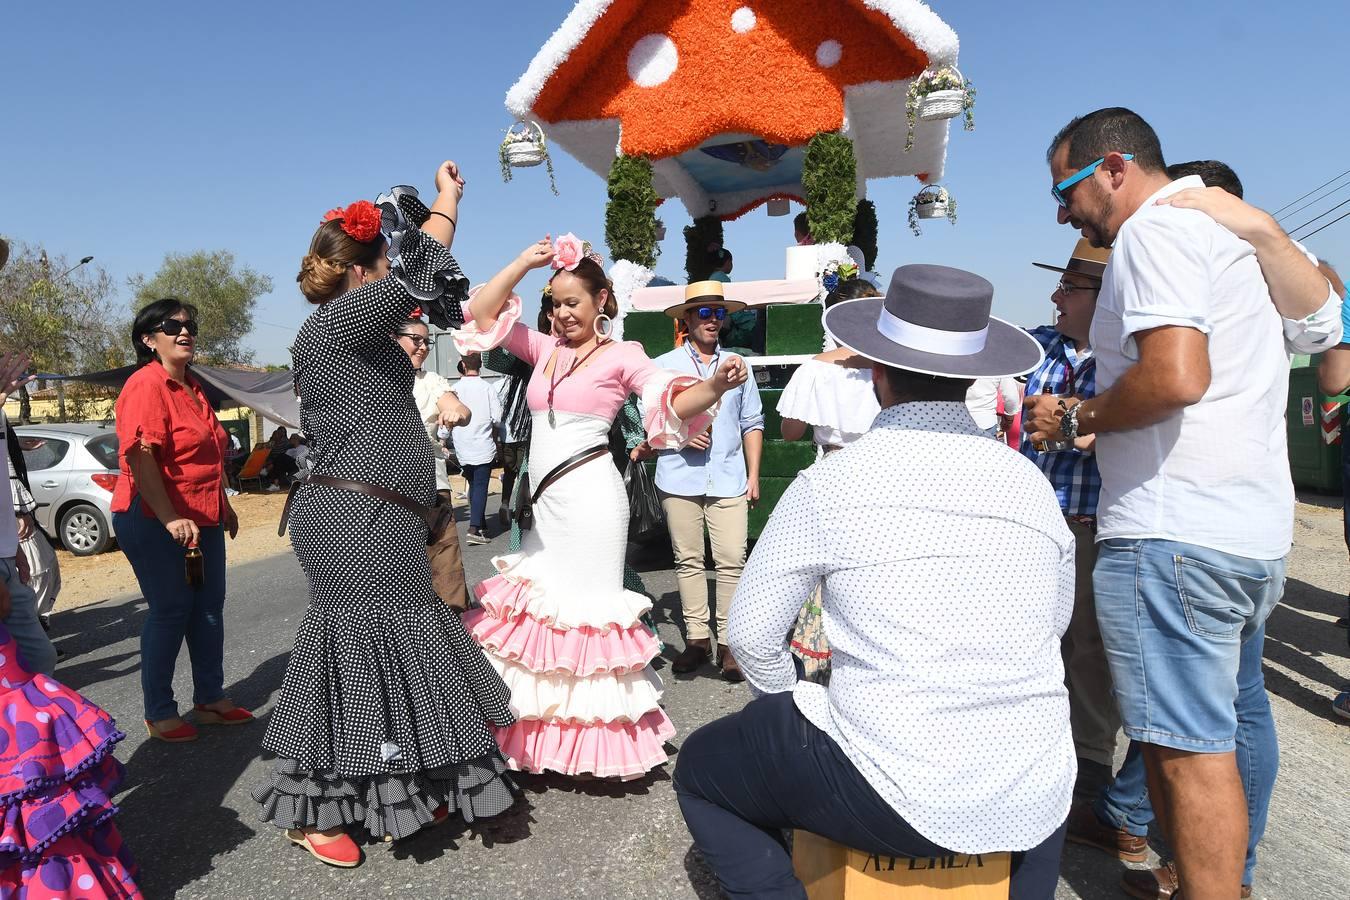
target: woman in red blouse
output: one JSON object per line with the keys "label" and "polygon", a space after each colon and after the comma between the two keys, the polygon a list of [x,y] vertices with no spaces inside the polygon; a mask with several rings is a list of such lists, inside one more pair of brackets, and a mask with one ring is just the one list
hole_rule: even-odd
{"label": "woman in red blouse", "polygon": [[[120,546],[131,563],[149,608],[141,638],[141,675],[147,729],[152,737],[171,743],[196,739],[197,729],[180,717],[171,685],[179,648],[186,638],[194,683],[194,718],[197,724],[237,725],[252,721],[252,714],[225,697],[223,667],[223,613],[226,566],[224,532],[234,539],[239,523],[225,493],[223,461],[229,440],[196,379],[187,371],[195,353],[196,308],[173,298],[147,304],[136,316],[131,334],[140,368],[128,379],[115,405],[121,469],[112,504],[114,526]],[[190,547],[201,550],[200,577],[188,577],[187,554]]]}

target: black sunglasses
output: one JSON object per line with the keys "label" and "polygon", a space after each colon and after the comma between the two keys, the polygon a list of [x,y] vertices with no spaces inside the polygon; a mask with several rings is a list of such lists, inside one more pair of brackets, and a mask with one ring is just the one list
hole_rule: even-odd
{"label": "black sunglasses", "polygon": [[185,329],[189,335],[194,337],[198,334],[199,328],[198,323],[194,320],[167,319],[149,330],[152,332],[159,331],[169,336],[179,336]]}
{"label": "black sunglasses", "polygon": [[706,320],[715,318],[718,321],[723,321],[726,316],[726,309],[722,307],[701,306],[696,309],[697,316],[701,320]]}

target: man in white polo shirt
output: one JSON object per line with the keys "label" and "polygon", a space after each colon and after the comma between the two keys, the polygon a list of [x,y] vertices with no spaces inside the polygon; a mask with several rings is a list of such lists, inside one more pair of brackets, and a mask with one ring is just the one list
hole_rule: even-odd
{"label": "man in white polo shirt", "polygon": [[1187,900],[1239,897],[1248,826],[1247,806],[1234,757],[1238,660],[1282,594],[1286,556],[1292,541],[1293,501],[1284,431],[1289,349],[1312,353],[1339,340],[1339,300],[1305,254],[1264,214],[1212,188],[1226,200],[1205,192],[1200,177],[1169,179],[1156,133],[1141,117],[1127,109],[1109,107],[1071,121],[1052,141],[1048,155],[1060,224],[1073,224],[1094,246],[1113,248],[1090,333],[1097,362],[1097,396],[1081,402],[1030,397],[1032,440],[1095,434],[1103,488],[1099,504],[1099,558],[1094,579],[1098,615],[1126,735],[1143,745],[1152,799],[1170,839]]}
{"label": "man in white polo shirt", "polygon": [[456,395],[470,413],[469,422],[452,428],[451,437],[457,458],[468,486],[470,509],[469,526],[465,539],[468,544],[485,544],[489,539],[485,532],[487,499],[490,476],[496,455],[495,431],[501,420],[501,405],[496,389],[481,378],[481,356],[475,352],[462,356],[458,368],[462,376],[456,386]]}

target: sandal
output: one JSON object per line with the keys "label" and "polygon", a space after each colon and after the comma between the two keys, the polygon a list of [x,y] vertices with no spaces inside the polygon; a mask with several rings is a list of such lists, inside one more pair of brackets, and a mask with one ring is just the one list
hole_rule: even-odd
{"label": "sandal", "polygon": [[313,840],[323,835],[307,833],[302,830],[285,830],[285,837],[293,843],[306,849],[310,854],[323,863],[337,867],[352,868],[360,864],[362,857],[360,849],[348,834],[343,833],[321,841]]}
{"label": "sandal", "polygon": [[180,725],[172,729],[162,730],[157,728],[151,720],[145,720],[145,725],[150,737],[164,742],[175,743],[195,741],[198,736],[198,731],[192,724],[185,721]]}
{"label": "sandal", "polygon": [[248,710],[237,706],[223,712],[210,709],[203,705],[197,704],[194,708],[194,719],[200,725],[224,725],[229,726],[245,724],[254,721],[254,715]]}

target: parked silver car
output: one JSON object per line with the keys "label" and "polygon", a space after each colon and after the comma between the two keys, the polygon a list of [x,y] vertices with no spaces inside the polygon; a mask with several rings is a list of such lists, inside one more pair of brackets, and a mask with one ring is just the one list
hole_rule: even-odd
{"label": "parked silver car", "polygon": [[14,429],[22,447],[32,490],[38,505],[35,518],[42,529],[77,556],[96,555],[109,548],[114,538],[110,507],[118,472],[118,439],[113,426],[94,423],[73,423],[23,426]]}

